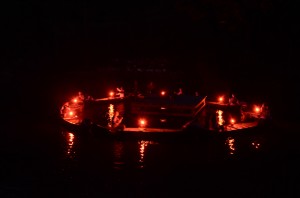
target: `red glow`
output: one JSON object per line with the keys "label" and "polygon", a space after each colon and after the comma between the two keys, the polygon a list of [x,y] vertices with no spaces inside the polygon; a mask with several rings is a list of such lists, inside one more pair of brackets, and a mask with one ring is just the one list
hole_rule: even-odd
{"label": "red glow", "polygon": [[165,119],[160,119],[160,122],[164,123],[168,120]]}
{"label": "red glow", "polygon": [[145,127],[147,123],[145,119],[139,119],[139,126],[141,127]]}
{"label": "red glow", "polygon": [[73,98],[73,102],[76,103],[79,101],[75,98],[74,100]]}
{"label": "red glow", "polygon": [[236,122],[235,119],[231,118],[230,123],[233,124]]}
{"label": "red glow", "polygon": [[161,91],[161,95],[163,96],[167,93],[165,91]]}
{"label": "red glow", "polygon": [[114,92],[111,91],[109,94],[110,97],[113,97],[114,96]]}
{"label": "red glow", "polygon": [[219,102],[223,102],[224,99],[221,95],[219,98]]}
{"label": "red glow", "polygon": [[260,112],[260,108],[256,106],[255,106],[254,110],[257,114],[258,113]]}

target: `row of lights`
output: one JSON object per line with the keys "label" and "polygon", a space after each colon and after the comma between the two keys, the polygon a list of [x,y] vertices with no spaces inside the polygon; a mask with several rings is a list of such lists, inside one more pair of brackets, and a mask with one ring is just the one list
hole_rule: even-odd
{"label": "row of lights", "polygon": [[[114,91],[110,91],[109,93],[109,97],[111,97],[111,98],[115,96],[115,92]],[[163,90],[160,92],[161,97],[162,96],[166,96],[167,94],[167,92]]]}
{"label": "row of lights", "polygon": [[[261,106],[257,105],[254,105],[253,109],[255,113],[261,113],[262,111]],[[224,96],[219,96],[218,99],[219,103],[223,103],[224,101]]]}

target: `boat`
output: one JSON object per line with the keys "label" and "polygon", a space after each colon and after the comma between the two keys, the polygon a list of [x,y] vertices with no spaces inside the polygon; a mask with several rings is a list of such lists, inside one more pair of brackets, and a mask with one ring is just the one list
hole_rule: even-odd
{"label": "boat", "polygon": [[[112,97],[89,100],[80,103],[72,101],[67,101],[61,108],[60,112],[60,117],[65,126],[69,127],[73,130],[80,131],[84,133],[88,132],[112,136],[127,136],[144,137],[186,134],[224,134],[245,133],[265,125],[267,119],[261,116],[261,111],[254,112],[250,110],[246,103],[232,106],[221,102],[207,101],[207,96],[194,96],[186,95],[176,96],[153,95],[149,96],[130,96],[122,98]],[[122,121],[114,121],[118,112],[117,118]]]}
{"label": "boat", "polygon": [[211,134],[231,135],[240,134],[245,134],[257,132],[268,129],[272,126],[271,123],[271,117],[268,111],[261,109],[261,105],[257,105],[245,102],[241,102],[240,104],[236,105],[230,105],[227,103],[216,101],[208,101],[205,110],[202,114],[198,116],[196,121],[190,126],[193,130],[201,130]]}

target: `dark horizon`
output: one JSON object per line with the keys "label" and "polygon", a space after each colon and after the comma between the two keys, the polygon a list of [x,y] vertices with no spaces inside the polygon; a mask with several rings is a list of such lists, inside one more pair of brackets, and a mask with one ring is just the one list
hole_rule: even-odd
{"label": "dark horizon", "polygon": [[26,3],[16,2],[7,5],[4,14],[6,18],[4,33],[6,33],[5,41],[6,54],[12,62],[7,62],[18,69],[22,69],[22,64],[33,63],[27,68],[40,69],[38,63],[51,62],[46,66],[50,68],[56,64],[65,65],[68,69],[75,63],[76,67],[101,67],[104,63],[109,62],[117,58],[125,59],[154,58],[170,58],[174,60],[181,60],[183,64],[191,59],[205,62],[209,65],[213,65],[224,70],[238,68],[246,64],[272,72],[274,64],[294,68],[292,64],[296,61],[296,51],[299,40],[297,37],[299,29],[295,28],[296,16],[296,10],[290,2],[270,2],[264,1],[226,2],[222,4],[216,1],[208,2],[203,1],[197,2],[178,1],[172,2],[163,1],[157,2],[136,4],[127,2],[120,5],[109,4],[76,2],[69,4],[65,2],[58,4],[48,1],[43,3],[34,1]]}

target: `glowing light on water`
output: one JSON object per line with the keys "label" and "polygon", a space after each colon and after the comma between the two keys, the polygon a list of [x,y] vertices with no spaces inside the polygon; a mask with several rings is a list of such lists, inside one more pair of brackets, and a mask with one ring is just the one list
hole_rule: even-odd
{"label": "glowing light on water", "polygon": [[142,140],[138,142],[139,146],[139,158],[140,168],[144,168],[145,157],[145,153],[148,146],[148,145],[157,144],[159,143],[152,141],[148,141]]}
{"label": "glowing light on water", "polygon": [[221,110],[217,110],[217,115],[218,113],[217,117],[217,121],[219,126],[222,126],[225,122],[223,118],[223,111]]}
{"label": "glowing light on water", "polygon": [[229,154],[233,155],[234,154],[236,149],[235,146],[235,139],[231,137],[228,137],[226,140],[225,144],[228,145],[229,149]]}
{"label": "glowing light on water", "polygon": [[75,135],[73,133],[69,132],[67,132],[66,135],[67,147],[66,154],[68,158],[74,158],[75,156],[74,146],[75,140]]}
{"label": "glowing light on water", "polygon": [[255,141],[250,144],[256,149],[259,149],[261,145],[259,144],[261,143],[259,143]]}
{"label": "glowing light on water", "polygon": [[111,127],[112,125],[112,121],[115,111],[113,103],[112,105],[111,103],[108,107],[108,126]]}
{"label": "glowing light on water", "polygon": [[[140,156],[139,161],[140,163],[144,163],[145,150],[148,145],[149,141],[145,141],[143,140],[139,142],[139,152]],[[143,164],[141,164],[141,168],[143,168]]]}
{"label": "glowing light on water", "polygon": [[68,135],[68,145],[71,146],[74,144],[74,138],[75,138],[74,134],[69,132]]}

